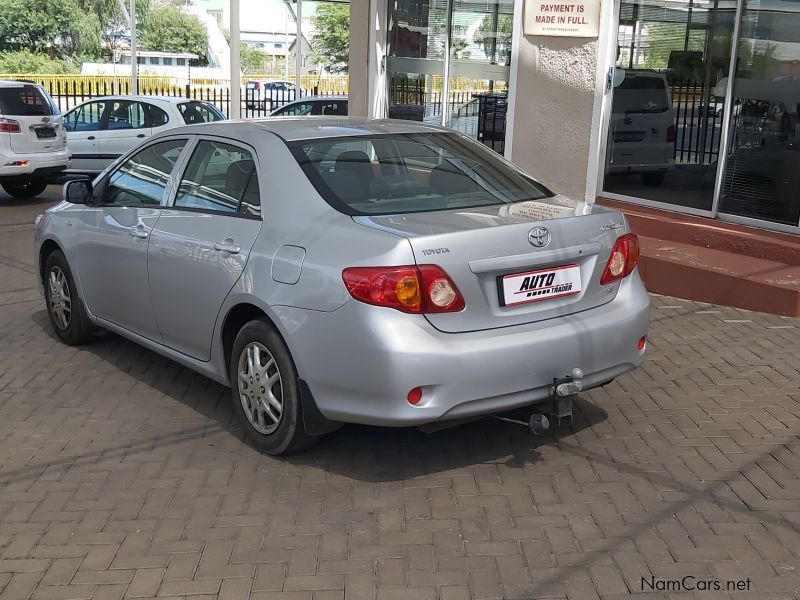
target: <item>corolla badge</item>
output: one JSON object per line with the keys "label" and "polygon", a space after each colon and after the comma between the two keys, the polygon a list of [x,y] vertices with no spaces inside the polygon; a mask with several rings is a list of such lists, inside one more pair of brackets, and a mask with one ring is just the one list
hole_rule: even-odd
{"label": "corolla badge", "polygon": [[528,240],[531,245],[541,248],[547,246],[551,240],[551,235],[548,229],[544,227],[536,227],[531,229],[528,235]]}

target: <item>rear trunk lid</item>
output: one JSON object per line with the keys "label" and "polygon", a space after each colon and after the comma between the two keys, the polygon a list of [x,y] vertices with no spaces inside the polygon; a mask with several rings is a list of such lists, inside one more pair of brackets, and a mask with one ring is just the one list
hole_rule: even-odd
{"label": "rear trunk lid", "polygon": [[17,85],[0,87],[0,117],[19,123],[20,131],[8,134],[12,152],[19,154],[29,154],[49,152],[62,149],[67,145],[61,117],[49,98],[37,85],[29,84]]}
{"label": "rear trunk lid", "polygon": [[358,223],[406,237],[411,244],[417,264],[436,264],[445,270],[464,297],[465,310],[455,313],[441,313],[425,315],[433,326],[444,332],[468,332],[524,324],[568,315],[604,304],[614,299],[619,283],[601,286],[599,282],[615,239],[627,230],[627,224],[620,213],[595,205],[585,205],[560,196],[540,200],[479,208],[385,216],[354,216]]}

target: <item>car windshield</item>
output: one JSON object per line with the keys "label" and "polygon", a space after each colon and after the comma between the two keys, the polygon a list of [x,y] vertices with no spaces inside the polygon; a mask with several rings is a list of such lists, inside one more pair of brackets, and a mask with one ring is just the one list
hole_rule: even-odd
{"label": "car windshield", "polygon": [[35,85],[25,85],[16,87],[0,87],[0,114],[15,116],[50,116],[57,113],[45,95]]}
{"label": "car windshield", "polygon": [[290,149],[306,175],[323,198],[340,212],[352,215],[379,215],[469,208],[505,204],[551,197],[553,193],[484,146],[455,133],[430,133],[396,134],[319,139],[288,142]]}

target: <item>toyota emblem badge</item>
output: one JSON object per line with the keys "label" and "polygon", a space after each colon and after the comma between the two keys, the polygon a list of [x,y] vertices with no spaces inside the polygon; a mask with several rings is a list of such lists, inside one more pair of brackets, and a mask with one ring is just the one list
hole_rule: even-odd
{"label": "toyota emblem badge", "polygon": [[544,227],[536,227],[531,229],[528,235],[528,239],[531,245],[541,248],[547,246],[551,240],[551,235],[548,229]]}

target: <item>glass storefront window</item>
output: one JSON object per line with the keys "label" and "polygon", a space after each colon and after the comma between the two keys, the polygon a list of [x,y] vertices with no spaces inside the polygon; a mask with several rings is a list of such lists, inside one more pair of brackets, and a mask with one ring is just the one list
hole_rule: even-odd
{"label": "glass storefront window", "polygon": [[720,212],[796,226],[800,223],[800,60],[800,4],[794,1],[782,0],[744,0],[738,47],[737,65],[733,85],[733,105],[726,166],[720,195]]}
{"label": "glass storefront window", "polygon": [[728,74],[735,8],[733,0],[623,0],[621,4],[615,84],[607,139],[605,173],[603,188],[605,192],[709,211],[712,207],[723,117],[723,102],[716,96],[718,84]]}
{"label": "glass storefront window", "polygon": [[389,117],[415,120],[448,126],[481,141],[498,152],[503,152],[504,146],[514,0],[390,0],[389,10],[388,77]]}

